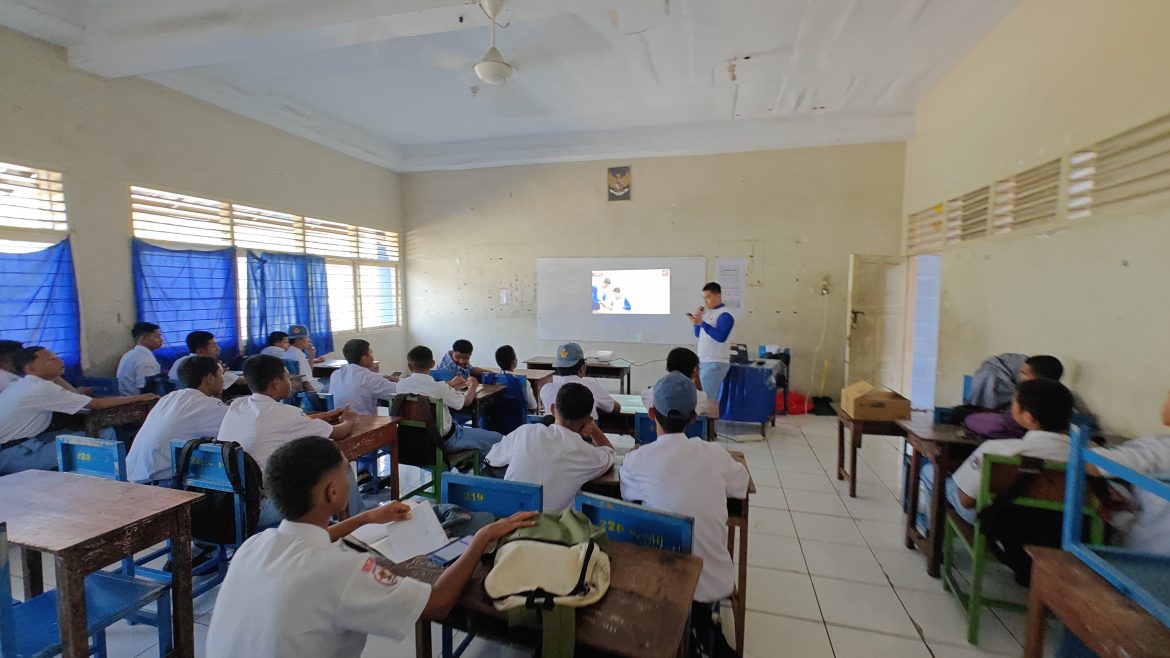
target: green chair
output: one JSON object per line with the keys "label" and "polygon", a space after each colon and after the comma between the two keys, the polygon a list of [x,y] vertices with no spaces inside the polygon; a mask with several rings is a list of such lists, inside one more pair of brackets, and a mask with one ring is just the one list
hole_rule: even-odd
{"label": "green chair", "polygon": [[476,449],[452,452],[445,449],[445,440],[438,428],[438,421],[443,415],[443,400],[408,394],[399,394],[392,401],[390,416],[398,418],[398,454],[392,456],[397,464],[406,464],[430,470],[431,480],[409,491],[400,492],[400,500],[417,495],[432,499],[436,503],[441,500],[441,475],[455,466],[468,465],[476,476],[480,473],[480,461]]}
{"label": "green chair", "polygon": [[[983,593],[983,582],[989,557],[995,559],[990,553],[989,541],[983,525],[982,513],[974,526],[969,524],[952,509],[948,509],[943,542],[943,588],[954,594],[965,611],[968,622],[968,643],[978,644],[980,618],[983,607],[992,607],[1025,612],[1027,607],[1010,601],[986,597]],[[984,455],[979,493],[976,500],[976,510],[981,513],[1000,495],[1006,493],[1021,476],[1033,478],[1012,502],[1011,506],[1051,511],[1062,515],[1064,509],[1065,481],[1066,464],[1061,462],[1043,462],[1040,468],[1028,468],[1022,458],[994,455]],[[1089,519],[1089,542],[1096,544],[1104,543],[1104,522],[1098,511],[1098,502],[1090,496],[1083,512]],[[969,576],[970,588],[965,592],[955,572],[954,547],[956,538],[973,560],[971,572]],[[1059,543],[1059,529],[1052,539]],[[941,481],[934,486],[945,486]]]}

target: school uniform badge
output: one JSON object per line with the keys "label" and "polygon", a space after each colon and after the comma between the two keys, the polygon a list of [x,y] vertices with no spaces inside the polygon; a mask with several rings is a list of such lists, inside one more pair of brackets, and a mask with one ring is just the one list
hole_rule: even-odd
{"label": "school uniform badge", "polygon": [[362,572],[366,573],[370,573],[375,582],[387,587],[392,588],[396,587],[399,582],[399,577],[393,573],[385,566],[379,563],[375,557],[369,557],[362,567]]}

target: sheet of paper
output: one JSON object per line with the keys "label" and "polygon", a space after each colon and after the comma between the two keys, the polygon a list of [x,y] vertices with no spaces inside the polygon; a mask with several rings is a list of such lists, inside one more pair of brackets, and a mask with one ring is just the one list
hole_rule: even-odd
{"label": "sheet of paper", "polygon": [[352,535],[397,564],[417,556],[427,554],[444,546],[450,541],[433,511],[429,500],[412,504],[412,519],[385,524],[369,524],[354,531]]}
{"label": "sheet of paper", "polygon": [[746,285],[747,265],[745,258],[715,258],[715,265],[716,282],[722,287],[723,302],[730,313],[737,318],[742,317],[744,306],[744,289]]}

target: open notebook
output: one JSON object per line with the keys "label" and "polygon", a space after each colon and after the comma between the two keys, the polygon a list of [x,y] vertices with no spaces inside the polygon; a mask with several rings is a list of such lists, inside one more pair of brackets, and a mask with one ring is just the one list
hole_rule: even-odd
{"label": "open notebook", "polygon": [[441,526],[429,501],[409,503],[412,507],[412,516],[409,520],[392,522],[387,524],[367,524],[356,529],[349,537],[359,540],[370,548],[396,563],[400,563],[420,555],[428,554],[448,544],[450,540]]}

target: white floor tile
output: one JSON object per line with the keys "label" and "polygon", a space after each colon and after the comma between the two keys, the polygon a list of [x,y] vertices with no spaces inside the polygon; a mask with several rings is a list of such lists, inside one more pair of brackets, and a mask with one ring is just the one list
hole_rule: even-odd
{"label": "white floor tile", "polygon": [[814,458],[800,458],[781,456],[777,456],[774,461],[775,468],[783,474],[785,472],[795,472],[817,474],[825,474],[826,471],[819,460]]}
{"label": "white floor tile", "polygon": [[110,657],[132,658],[149,650],[157,656],[158,632],[155,627],[142,624],[130,625],[123,619],[109,627],[106,632],[107,652]]}
{"label": "white floor tile", "polygon": [[850,516],[856,519],[874,520],[890,523],[895,523],[904,518],[901,506],[884,487],[879,490],[872,488],[866,488],[864,492],[859,489],[857,498],[841,497]]}
{"label": "white floor tile", "polygon": [[[921,629],[928,642],[933,641],[960,646],[966,645],[966,617],[956,598],[946,592],[934,593],[914,592],[901,597],[913,620]],[[995,616],[985,609],[981,617],[978,646],[985,650],[998,653],[1013,653],[1018,655],[1022,649],[1021,645]]]}
{"label": "white floor tile", "polygon": [[877,561],[868,547],[801,540],[810,574],[860,582],[889,586],[889,582]]}
{"label": "white floor tile", "polygon": [[856,524],[868,545],[875,550],[898,550],[907,551],[904,541],[905,535],[905,522],[893,523],[861,519]]}
{"label": "white floor tile", "polygon": [[757,486],[757,491],[749,496],[749,501],[752,508],[762,507],[776,509],[788,509],[788,504],[785,493],[781,488]]}
{"label": "white floor tile", "polygon": [[809,575],[798,573],[748,567],[747,604],[749,610],[816,621],[820,621],[822,617]]}
{"label": "white floor tile", "polygon": [[751,478],[757,487],[764,486],[777,487],[781,486],[777,471],[773,468],[749,469]]}
{"label": "white floor tile", "polygon": [[898,590],[911,590],[929,592],[942,592],[942,580],[931,577],[927,572],[927,562],[925,556],[916,550],[907,549],[903,548],[873,551],[875,556],[888,578]]}
{"label": "white floor tile", "polygon": [[745,639],[745,658],[775,658],[779,656],[790,656],[794,658],[833,658],[833,653],[824,624],[818,621],[807,621],[753,612],[749,611],[746,616]]}
{"label": "white floor tile", "polygon": [[828,630],[835,654],[838,658],[850,657],[881,658],[931,658],[930,652],[920,639],[905,638],[832,625],[828,625]]}
{"label": "white floor tile", "polygon": [[828,493],[836,493],[833,483],[826,474],[785,473],[780,479],[782,487],[787,490],[798,490]]}
{"label": "white floor tile", "polygon": [[936,658],[1002,658],[1008,656],[1015,658],[1021,655],[1019,648],[1013,652],[1003,653],[990,651],[984,648],[965,644],[961,646],[943,643],[931,640],[927,640],[928,645]]}
{"label": "white floor tile", "polygon": [[836,494],[798,491],[793,491],[788,498],[788,506],[790,511],[831,515],[841,517],[849,517],[848,510]]}
{"label": "white floor tile", "polygon": [[[813,580],[817,598],[821,606],[826,622],[916,638],[917,631],[892,587],[831,579],[814,575]],[[861,655],[847,653],[843,655]]]}
{"label": "white floor tile", "polygon": [[808,573],[801,547],[801,542],[794,537],[787,537],[761,534],[749,537],[748,548],[748,565],[752,566]]}
{"label": "white floor tile", "polygon": [[791,537],[798,536],[791,514],[786,510],[774,509],[752,505],[749,514],[749,529],[750,537],[754,538],[758,534],[777,535]]}
{"label": "white floor tile", "polygon": [[854,520],[847,518],[799,512],[794,512],[791,517],[795,526],[797,536],[803,541],[809,540],[861,546],[867,545]]}

